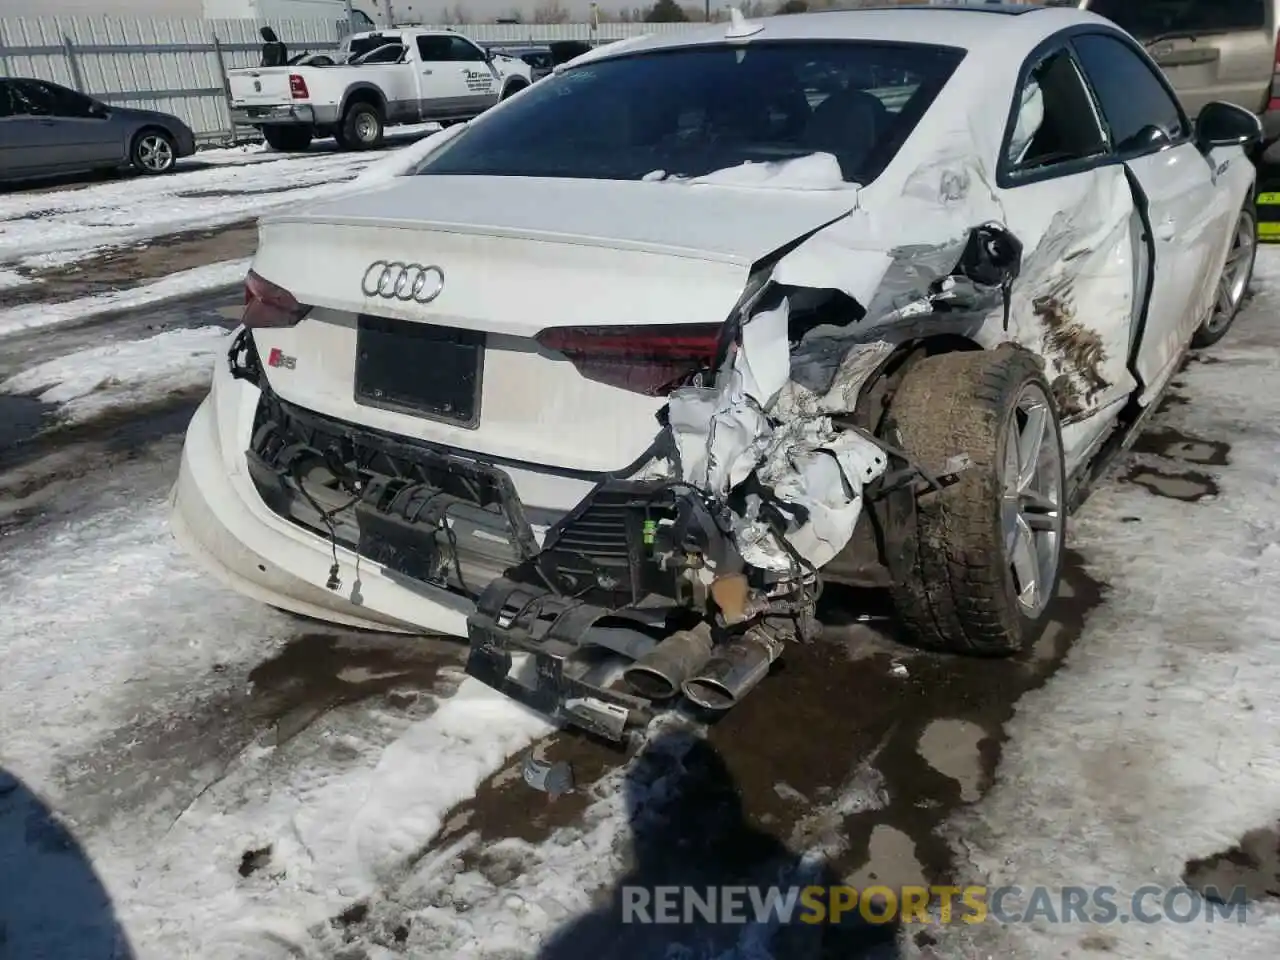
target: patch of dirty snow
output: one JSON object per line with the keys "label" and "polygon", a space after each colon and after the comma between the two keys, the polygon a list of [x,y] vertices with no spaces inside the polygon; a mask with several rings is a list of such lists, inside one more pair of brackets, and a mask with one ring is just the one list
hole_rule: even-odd
{"label": "patch of dirty snow", "polygon": [[[271,724],[226,759],[209,746],[223,726],[255,722],[251,705],[242,704],[244,676],[301,629],[295,622],[230,591],[192,564],[171,539],[166,498],[176,446],[76,484],[77,509],[0,551],[0,596],[6,597],[0,640],[5,659],[0,681],[0,765],[58,812],[100,878],[138,960],[194,956],[215,960],[271,956],[390,878],[402,874],[439,828],[445,814],[524,746],[552,729],[546,721],[455,670],[422,702],[435,705],[418,719],[391,714],[375,702],[360,707],[339,739],[322,723],[281,745]],[[271,847],[269,868],[247,879],[239,869],[246,851]],[[166,764],[147,759],[164,749],[177,752]],[[114,778],[131,802],[115,800]],[[93,952],[86,940],[76,956]]]}
{"label": "patch of dirty snow", "polygon": [[0,268],[0,290],[8,289],[25,285],[31,282],[27,278],[16,272]]}
{"label": "patch of dirty snow", "polygon": [[80,322],[104,313],[141,307],[235,284],[242,281],[250,263],[249,258],[205,265],[176,273],[138,286],[60,303],[38,303],[0,310],[0,337],[23,330],[65,325]]}
{"label": "patch of dirty snow", "polygon": [[[447,813],[514,754],[551,730],[549,723],[468,677],[424,719],[412,723],[386,745],[359,743],[348,747],[358,758],[341,770],[325,769],[322,756],[293,767],[274,755],[278,749],[265,744],[243,752],[216,787],[189,805],[163,840],[149,845],[141,838],[101,837],[102,869],[125,892],[116,903],[141,958],[161,960],[185,949],[210,960],[297,956],[312,930],[408,870],[439,829]],[[260,883],[246,884],[236,869],[245,850],[271,849],[270,869]]]}
{"label": "patch of dirty snow", "polygon": [[21,267],[33,271],[55,270],[97,255],[106,251],[106,247],[91,246],[86,248],[78,248],[70,250],[58,250],[21,257],[17,262]]}
{"label": "patch of dirty snow", "polygon": [[182,556],[169,533],[164,492],[149,493],[112,482],[133,479],[135,471],[124,471],[119,478],[98,478],[102,504],[73,521],[51,525],[42,536],[23,544],[8,543],[0,555],[0,595],[5,596],[5,615],[0,622],[0,650],[4,650],[4,668],[0,673],[0,764],[43,793],[57,787],[50,774],[60,758],[77,753],[143,709],[162,707],[159,688],[198,676],[244,655],[261,656],[271,648],[270,640],[288,621],[259,605],[230,594]]}
{"label": "patch of dirty snow", "polygon": [[[1084,554],[1091,574],[1111,586],[1107,601],[1091,618],[1059,674],[1020,703],[992,792],[951,827],[961,858],[957,883],[1051,887],[1059,911],[1061,886],[1113,886],[1120,913],[1133,915],[1131,897],[1145,886],[1180,889],[1186,861],[1228,850],[1247,830],[1272,824],[1280,810],[1280,630],[1280,490],[1275,481],[1280,438],[1280,331],[1268,320],[1280,305],[1280,251],[1263,248],[1259,254],[1255,298],[1224,340],[1188,366],[1174,390],[1188,401],[1171,407],[1160,421],[1189,440],[1163,458],[1167,475],[1209,474],[1221,494],[1192,504],[1128,483],[1110,482],[1095,493],[1074,523],[1074,543]],[[998,956],[1012,960],[1102,952],[1111,957],[1190,960],[1210,955],[1250,960],[1274,957],[1280,938],[1280,910],[1274,902],[1253,904],[1248,923],[1206,918],[1206,901],[1184,891],[1172,903],[1179,916],[1198,911],[1193,922],[1123,923],[1044,922],[935,928],[940,956]],[[1225,467],[1178,459],[1198,439],[1228,442],[1230,450]],[[1141,902],[1147,914],[1159,908],[1163,893]],[[1027,899],[1009,898],[1008,910],[1026,909]]]}
{"label": "patch of dirty snow", "polygon": [[72,424],[92,419],[115,408],[140,406],[174,394],[208,387],[216,358],[226,354],[229,332],[219,326],[169,330],[141,340],[121,341],[72,353],[29,368],[0,383],[0,393],[34,395],[43,403],[59,405],[58,418]]}

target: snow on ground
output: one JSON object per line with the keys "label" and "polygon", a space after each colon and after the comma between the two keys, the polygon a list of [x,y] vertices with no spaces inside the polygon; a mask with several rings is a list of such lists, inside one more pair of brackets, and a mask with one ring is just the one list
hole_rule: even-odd
{"label": "snow on ground", "polygon": [[46,403],[59,405],[58,418],[67,423],[85,422],[113,409],[135,407],[162,400],[172,394],[208,387],[216,357],[226,355],[229,332],[220,327],[169,330],[141,340],[122,341],[82,350],[32,367],[0,383],[0,393],[31,395]]}
{"label": "snow on ground", "polygon": [[[384,156],[386,152],[342,152],[318,146],[301,154],[277,154],[259,147],[203,151],[170,176],[152,178],[135,176],[73,190],[21,191],[0,195],[0,263],[15,263],[31,269],[63,264],[91,255],[95,250],[168,234],[219,226],[255,217],[281,206],[320,198]],[[388,140],[394,146],[437,128],[433,124],[389,129]]]}
{"label": "snow on ground", "polygon": [[[248,668],[271,655],[298,625],[228,591],[189,563],[169,537],[166,499],[175,444],[159,456],[112,472],[83,506],[24,544],[10,544],[0,555],[0,594],[6,598],[0,636],[5,666],[0,676],[0,765],[59,811],[101,877],[139,959],[245,960],[274,938],[295,939],[392,874],[438,831],[443,815],[516,751],[549,729],[546,722],[454,671],[443,671],[435,705],[413,721],[364,716],[341,732],[308,730],[281,746],[274,730],[262,731],[221,759],[200,752],[249,711],[220,702],[240,697]],[[23,956],[80,956],[87,951],[20,949],[62,935],[67,902],[56,897],[45,903],[49,926],[37,935],[29,918],[9,923],[10,947]],[[272,845],[271,869],[249,884],[237,871],[245,851]],[[169,741],[178,753],[168,768],[144,754]],[[15,900],[4,896],[6,878],[0,875],[0,921]]]}
{"label": "snow on ground", "polygon": [[186,296],[205,290],[228,286],[243,280],[251,260],[244,259],[210,264],[183,271],[137,286],[70,301],[50,304],[36,303],[0,310],[0,337],[20,331],[79,322],[104,313],[142,307],[159,302]]}

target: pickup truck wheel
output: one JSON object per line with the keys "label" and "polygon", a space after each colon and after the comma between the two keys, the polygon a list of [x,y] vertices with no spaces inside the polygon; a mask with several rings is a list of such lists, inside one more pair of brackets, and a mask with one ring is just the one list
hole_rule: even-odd
{"label": "pickup truck wheel", "polygon": [[365,150],[377,148],[382,145],[384,134],[384,120],[381,110],[374,105],[361,102],[350,106],[343,118],[338,143],[346,149]]}
{"label": "pickup truck wheel", "polygon": [[262,127],[263,137],[272,149],[282,152],[298,152],[306,150],[310,146],[312,139],[312,132],[310,128],[302,126],[270,125]]}
{"label": "pickup truck wheel", "polygon": [[918,496],[907,490],[890,495],[885,518],[888,563],[897,613],[914,640],[924,647],[974,655],[1007,656],[1034,642],[1047,623],[1047,607],[1057,591],[1065,542],[1065,460],[1057,411],[1038,362],[1019,347],[991,351],[959,352],[922,359],[908,370],[889,405],[886,438],[936,476],[953,455],[967,454],[971,463],[950,487]]}
{"label": "pickup truck wheel", "polygon": [[513,80],[504,88],[499,99],[504,100],[526,88],[528,84],[521,80]]}
{"label": "pickup truck wheel", "polygon": [[1198,349],[1214,345],[1225,336],[1241,308],[1252,277],[1257,250],[1257,215],[1251,199],[1240,212],[1232,239],[1230,249],[1216,288],[1215,301],[1208,316],[1194,334],[1191,345]]}

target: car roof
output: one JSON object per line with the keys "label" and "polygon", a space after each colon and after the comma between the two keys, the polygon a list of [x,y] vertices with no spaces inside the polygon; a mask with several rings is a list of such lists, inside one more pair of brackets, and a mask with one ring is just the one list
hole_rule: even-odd
{"label": "car roof", "polygon": [[[1028,52],[1044,39],[1061,29],[1081,23],[1116,28],[1109,20],[1078,8],[1015,4],[974,4],[966,5],[904,5],[844,10],[837,9],[767,17],[750,21],[764,28],[740,42],[750,43],[774,40],[858,40],[945,45],[967,50],[999,49],[1005,57],[1020,50]],[[731,23],[720,22],[686,29],[676,33],[650,35],[627,40],[614,47],[600,47],[576,60],[575,64],[642,52],[730,42]]]}

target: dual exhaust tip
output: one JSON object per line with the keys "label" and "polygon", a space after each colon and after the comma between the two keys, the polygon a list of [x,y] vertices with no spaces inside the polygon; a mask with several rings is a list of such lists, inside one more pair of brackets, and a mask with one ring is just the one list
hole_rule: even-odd
{"label": "dual exhaust tip", "polygon": [[718,648],[714,647],[710,626],[704,623],[690,630],[679,631],[669,636],[624,671],[624,680],[638,694],[654,701],[668,700],[681,693],[694,704],[711,711],[724,712],[734,706],[765,677],[782,650],[782,641],[760,627],[752,627],[741,636]]}

